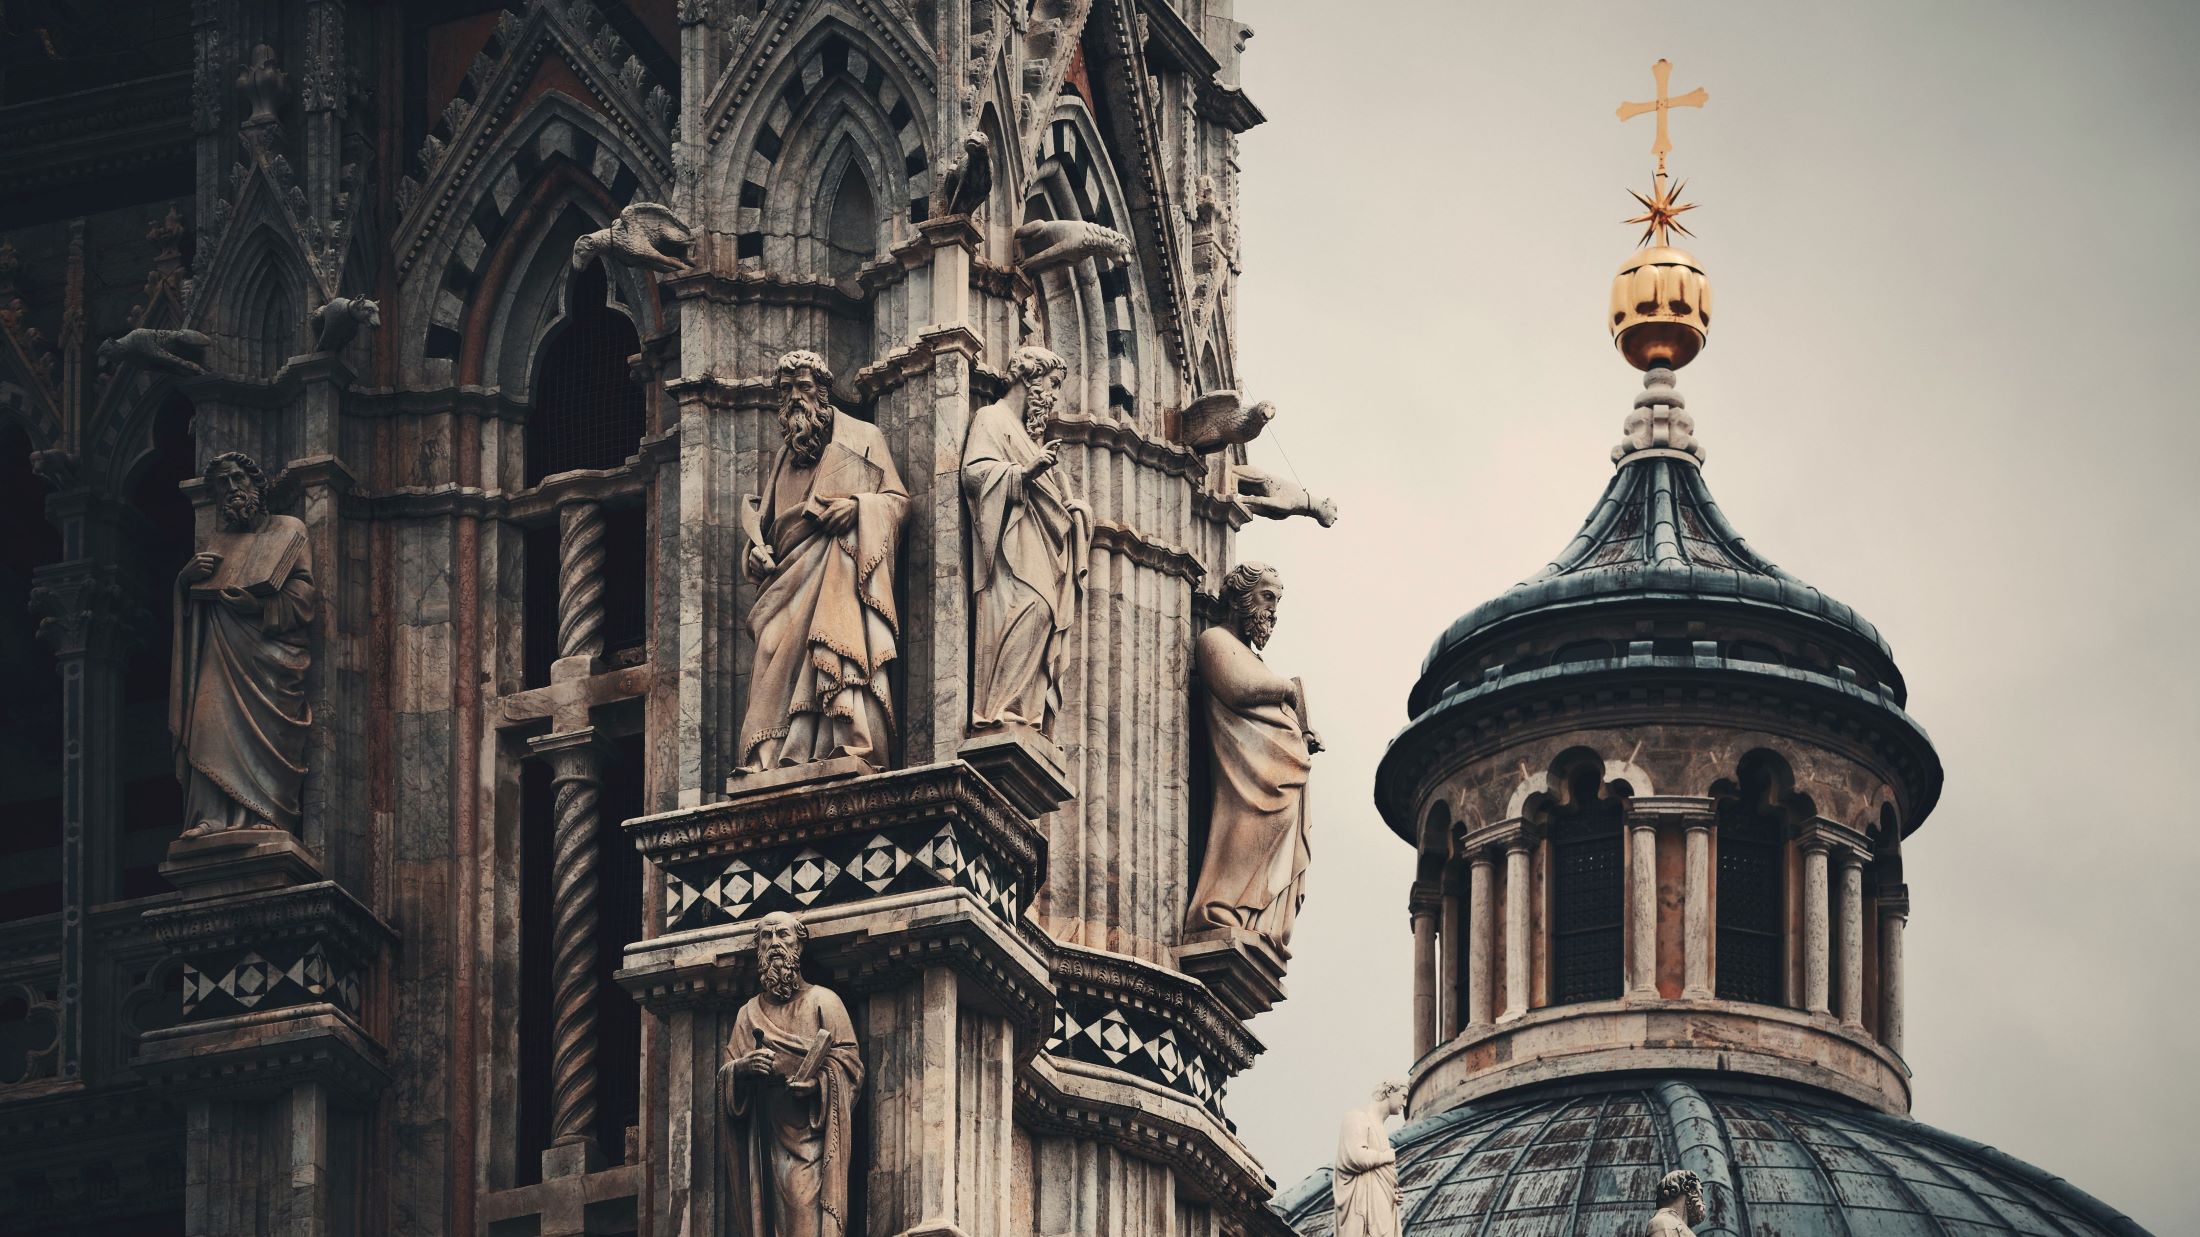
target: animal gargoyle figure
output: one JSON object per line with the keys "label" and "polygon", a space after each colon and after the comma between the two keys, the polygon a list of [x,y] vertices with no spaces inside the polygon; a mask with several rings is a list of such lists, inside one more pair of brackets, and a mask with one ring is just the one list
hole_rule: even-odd
{"label": "animal gargoyle figure", "polygon": [[380,326],[378,302],[366,298],[334,297],[313,314],[317,332],[315,351],[323,353],[340,352],[363,328]]}
{"label": "animal gargoyle figure", "polygon": [[1252,513],[1270,519],[1282,520],[1299,515],[1311,516],[1323,527],[1333,526],[1340,512],[1334,500],[1315,497],[1301,485],[1252,466],[1238,465],[1231,468],[1239,503]]}
{"label": "animal gargoyle figure", "polygon": [[974,130],[963,138],[961,153],[949,162],[941,174],[937,190],[939,216],[971,215],[986,203],[993,187],[991,137],[982,130]]}
{"label": "animal gargoyle figure", "polygon": [[1082,220],[1036,220],[1019,226],[1015,234],[1020,254],[1024,255],[1019,265],[1024,274],[1035,276],[1043,271],[1089,258],[1120,261],[1130,258],[1133,247],[1128,237],[1118,231]]}
{"label": "animal gargoyle figure", "polygon": [[1198,399],[1183,411],[1180,442],[1203,454],[1213,453],[1232,445],[1244,444],[1256,438],[1275,415],[1274,404],[1265,401],[1250,405],[1243,404],[1239,392],[1226,390],[1211,393]]}
{"label": "animal gargoyle figure", "polygon": [[[573,244],[572,268],[583,270],[600,251],[607,261],[662,272],[675,272],[688,269],[684,254],[693,240],[693,232],[660,203],[640,202],[625,207],[610,227],[579,237]],[[667,245],[680,251],[680,256],[665,252]]]}
{"label": "animal gargoyle figure", "polygon": [[100,344],[97,353],[99,367],[104,371],[112,371],[127,361],[141,368],[186,375],[205,373],[203,361],[212,341],[208,336],[195,330],[144,328],[140,327]]}

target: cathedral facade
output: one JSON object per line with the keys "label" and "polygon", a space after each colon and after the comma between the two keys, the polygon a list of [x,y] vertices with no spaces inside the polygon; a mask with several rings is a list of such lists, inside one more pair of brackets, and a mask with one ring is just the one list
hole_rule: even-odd
{"label": "cathedral facade", "polygon": [[511,4],[125,0],[88,21],[72,5],[11,6],[0,108],[0,554],[0,809],[10,861],[0,878],[0,1215],[20,1234],[1280,1234],[1269,1182],[1226,1117],[1224,1087],[1260,1050],[1244,1023],[1278,999],[1303,860],[1304,688],[1254,673],[1281,585],[1231,552],[1246,519],[1335,512],[1243,467],[1243,446],[1273,411],[1238,399],[1234,339],[1238,135],[1262,120],[1236,83],[1247,30],[1224,0],[512,0]]}

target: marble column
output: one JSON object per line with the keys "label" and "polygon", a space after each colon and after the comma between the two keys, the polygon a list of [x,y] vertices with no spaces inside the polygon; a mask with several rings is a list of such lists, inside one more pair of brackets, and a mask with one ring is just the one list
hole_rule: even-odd
{"label": "marble column", "polygon": [[1863,1028],[1863,857],[1853,851],[1843,850],[1839,871],[1841,880],[1839,911],[1840,942],[1838,1011],[1843,1025],[1859,1030]]}
{"label": "marble column", "polygon": [[1528,1010],[1530,979],[1530,958],[1529,945],[1531,889],[1528,842],[1524,839],[1517,839],[1508,845],[1506,856],[1505,894],[1506,910],[1504,980],[1505,1007],[1497,1020],[1506,1021],[1522,1017]]}
{"label": "marble column", "polygon": [[1493,1020],[1492,956],[1497,927],[1496,919],[1494,862],[1487,851],[1474,854],[1470,868],[1469,914],[1470,920],[1466,952],[1467,1020],[1469,1028],[1487,1028]]}
{"label": "marble column", "polygon": [[1710,948],[1713,925],[1710,902],[1710,846],[1711,818],[1693,817],[1686,821],[1684,909],[1683,919],[1685,960],[1683,997],[1687,999],[1708,999],[1714,995],[1710,970]]}
{"label": "marble column", "polygon": [[1653,820],[1637,818],[1628,822],[1627,955],[1628,961],[1627,1000],[1656,999],[1659,995],[1656,979],[1657,946],[1656,827]]}
{"label": "marble column", "polygon": [[[1427,891],[1416,888],[1408,902],[1413,938],[1413,1053],[1415,1061],[1427,1054],[1438,1042],[1435,993],[1439,982],[1436,929],[1438,910],[1434,899]],[[1458,941],[1445,940],[1445,952],[1447,965]]]}
{"label": "marble column", "polygon": [[1464,975],[1459,963],[1461,954],[1460,945],[1465,936],[1462,900],[1465,895],[1456,866],[1446,868],[1443,879],[1441,909],[1442,969],[1438,992],[1441,1021],[1439,1041],[1449,1040],[1459,1034],[1462,1028],[1464,996],[1462,990]]}
{"label": "marble column", "polygon": [[1813,1014],[1829,1013],[1830,926],[1829,922],[1828,843],[1813,837],[1803,842],[1803,973],[1804,1009]]}
{"label": "marble column", "polygon": [[1902,941],[1909,909],[1907,886],[1897,885],[1890,888],[1883,888],[1878,901],[1879,938],[1880,1020],[1880,1042],[1899,1058],[1903,1050],[1903,1010]]}

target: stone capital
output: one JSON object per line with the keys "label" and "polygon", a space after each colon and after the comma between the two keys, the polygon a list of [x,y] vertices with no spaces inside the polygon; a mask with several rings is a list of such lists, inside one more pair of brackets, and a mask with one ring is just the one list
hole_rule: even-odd
{"label": "stone capital", "polygon": [[133,621],[140,610],[114,578],[115,568],[80,560],[37,568],[29,598],[31,612],[40,618],[35,633],[57,658],[120,659],[135,639]]}
{"label": "stone capital", "polygon": [[1459,841],[1459,856],[1476,863],[1501,861],[1504,852],[1515,849],[1525,850],[1533,847],[1542,837],[1541,827],[1519,816],[1464,831]]}
{"label": "stone capital", "polygon": [[1824,817],[1816,817],[1793,826],[1793,835],[1800,848],[1806,852],[1817,850],[1830,852],[1830,857],[1847,863],[1849,856],[1859,863],[1870,860],[1872,854],[1869,840],[1861,831]]}
{"label": "stone capital", "polygon": [[1711,798],[1687,796],[1651,796],[1637,795],[1627,799],[1627,819],[1631,825],[1640,824],[1656,825],[1668,821],[1686,828],[1714,828],[1717,820],[1717,801]]}

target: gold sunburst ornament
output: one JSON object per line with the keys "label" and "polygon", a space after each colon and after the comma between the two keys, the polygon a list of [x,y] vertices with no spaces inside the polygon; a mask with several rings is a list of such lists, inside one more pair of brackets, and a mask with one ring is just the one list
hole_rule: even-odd
{"label": "gold sunburst ornament", "polygon": [[1628,191],[1645,209],[1644,213],[1628,219],[1626,223],[1647,225],[1637,245],[1648,246],[1654,237],[1659,246],[1669,246],[1671,233],[1676,232],[1683,236],[1693,236],[1692,231],[1678,221],[1679,214],[1696,208],[1694,203],[1675,204],[1685,187],[1685,182],[1669,184],[1665,173],[1661,169],[1654,177],[1653,194],[1647,197],[1636,191]]}
{"label": "gold sunburst ornament", "polygon": [[1679,96],[1669,94],[1670,62],[1660,58],[1652,67],[1657,92],[1651,101],[1622,103],[1617,113],[1621,122],[1650,113],[1657,118],[1652,152],[1656,161],[1651,194],[1629,191],[1644,211],[1626,222],[1644,227],[1637,249],[1622,266],[1612,285],[1607,324],[1620,351],[1637,369],[1677,369],[1689,363],[1706,343],[1710,316],[1710,287],[1699,262],[1687,251],[1671,246],[1673,234],[1694,236],[1678,217],[1696,206],[1679,200],[1685,185],[1669,180],[1665,159],[1672,149],[1668,124],[1672,107],[1704,107],[1709,95],[1701,87]]}

